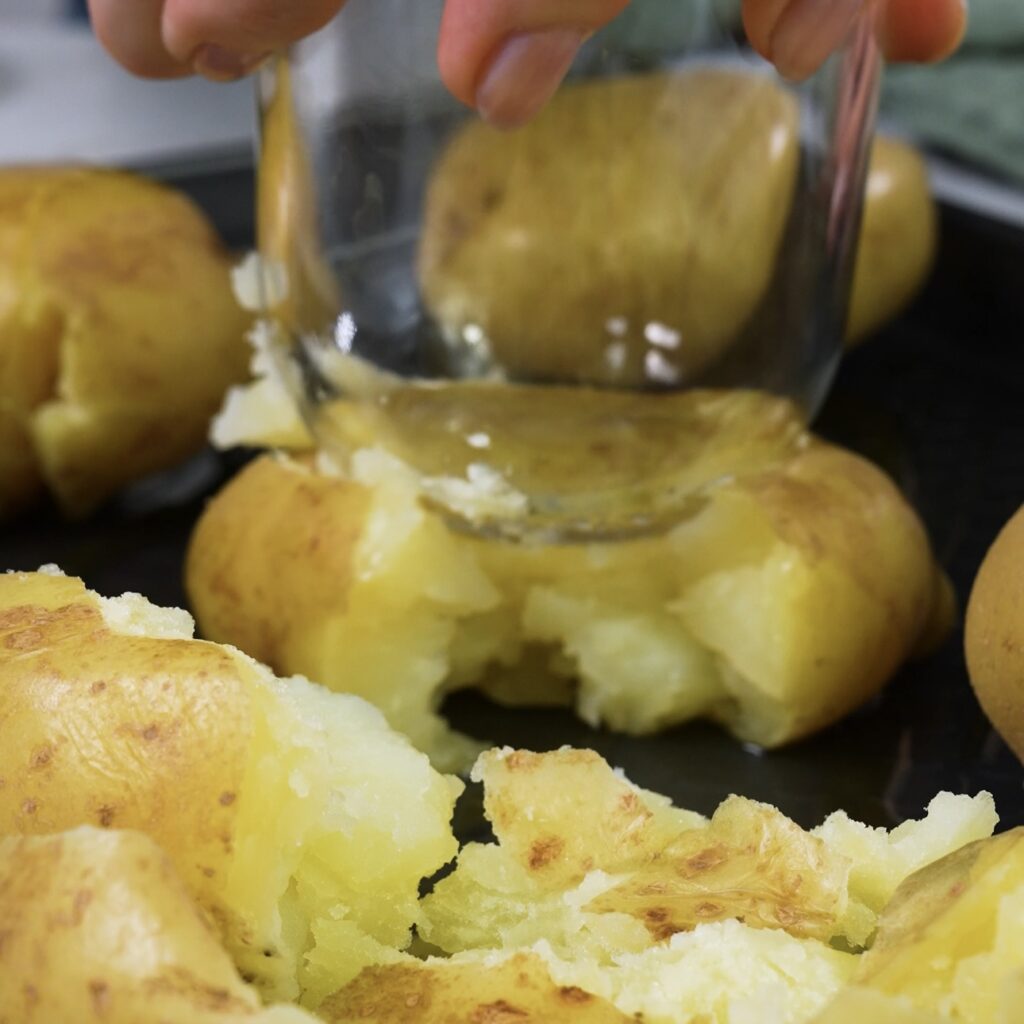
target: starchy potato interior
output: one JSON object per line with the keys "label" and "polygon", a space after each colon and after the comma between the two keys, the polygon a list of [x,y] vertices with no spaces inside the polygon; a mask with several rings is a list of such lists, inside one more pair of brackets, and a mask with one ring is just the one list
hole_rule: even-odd
{"label": "starchy potato interior", "polygon": [[211,917],[239,969],[269,998],[315,1002],[361,970],[409,944],[420,882],[449,860],[456,848],[449,824],[459,782],[442,777],[364,701],[324,690],[299,678],[281,680],[238,651],[191,639],[190,617],[154,608],[138,596],[103,601],[76,580],[58,575],[18,573],[0,577],[0,632],[5,649],[18,655],[0,659],[0,714],[5,738],[0,747],[0,833],[40,835],[88,824],[142,830],[168,852],[188,887]]}

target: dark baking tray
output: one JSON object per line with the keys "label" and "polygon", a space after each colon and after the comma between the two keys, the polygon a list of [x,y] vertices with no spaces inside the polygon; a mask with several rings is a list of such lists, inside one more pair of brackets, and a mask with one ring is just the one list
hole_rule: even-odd
{"label": "dark baking tray", "polygon": [[[816,429],[878,461],[897,479],[925,519],[941,562],[950,573],[963,606],[986,547],[1024,498],[1024,265],[1024,234],[948,208],[942,214],[942,247],[931,283],[914,307],[888,329],[847,357]],[[962,635],[958,630],[937,654],[906,667],[870,706],[815,738],[769,754],[743,748],[714,726],[697,723],[644,739],[593,730],[563,711],[501,709],[472,692],[452,696],[445,709],[456,728],[490,741],[544,750],[568,743],[595,748],[639,784],[669,794],[678,804],[707,812],[731,792],[770,801],[808,827],[839,806],[871,824],[887,825],[920,813],[937,790],[994,792],[1004,827],[1024,823],[1024,772],[985,720],[969,688],[962,653]],[[67,525],[45,508],[7,527],[0,538],[0,566],[24,570],[53,561],[105,594],[135,590],[162,604],[185,604],[180,572],[188,536],[206,500],[246,457],[243,452],[223,456],[207,451],[180,469],[134,486],[88,522]],[[243,169],[192,174],[177,180],[210,214],[230,244],[241,249],[251,244],[252,177]]]}

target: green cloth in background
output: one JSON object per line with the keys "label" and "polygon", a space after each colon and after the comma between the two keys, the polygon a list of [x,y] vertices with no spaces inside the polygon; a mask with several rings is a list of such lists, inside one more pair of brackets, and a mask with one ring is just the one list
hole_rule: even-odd
{"label": "green cloth in background", "polygon": [[970,0],[968,31],[961,50],[944,64],[928,67],[893,66],[887,69],[882,101],[882,118],[903,129],[921,142],[1017,184],[1024,185],[1024,0]]}
{"label": "green cloth in background", "polygon": [[973,49],[941,66],[916,68],[892,67],[887,70],[882,106],[883,120],[905,130],[919,141],[1024,186],[1024,55],[1000,57],[993,52],[986,55]]}

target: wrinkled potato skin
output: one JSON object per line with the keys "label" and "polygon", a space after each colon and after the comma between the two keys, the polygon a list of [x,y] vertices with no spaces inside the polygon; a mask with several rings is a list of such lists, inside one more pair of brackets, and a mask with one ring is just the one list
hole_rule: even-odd
{"label": "wrinkled potato skin", "polygon": [[268,666],[290,666],[289,672],[302,672],[306,660],[307,629],[314,630],[323,611],[344,609],[354,578],[353,554],[370,501],[366,489],[337,481],[331,486],[307,464],[295,464],[294,476],[271,456],[258,459],[243,471],[246,505],[260,514],[242,517],[233,502],[212,501],[203,518],[203,540],[193,541],[187,557],[185,577],[196,582],[190,589],[190,601],[209,638],[225,638]]}
{"label": "wrinkled potato skin", "polygon": [[54,836],[0,839],[0,901],[4,909],[3,967],[0,971],[0,1018],[8,1024],[102,1021],[106,1024],[133,1024],[140,1019],[202,1024],[253,1014],[259,1006],[255,993],[241,982],[229,958],[201,916],[167,858],[152,840],[136,832],[109,832],[84,828]]}
{"label": "wrinkled potato skin", "polygon": [[118,635],[108,629],[80,580],[14,573],[0,579],[0,681],[0,715],[4,736],[0,752],[0,834],[42,835],[81,824],[139,830],[150,836],[172,857],[193,893],[209,893],[223,885],[222,871],[231,853],[237,800],[251,728],[248,694],[233,657],[213,645]]}
{"label": "wrinkled potato skin", "polygon": [[556,986],[542,960],[522,952],[496,965],[433,960],[423,963],[406,963],[367,969],[347,987],[328,999],[317,1011],[327,1024],[451,1024],[456,1021],[492,1024],[547,1024],[558,1020],[586,1024],[625,1024],[635,1018],[624,1015],[603,999],[576,987]]}
{"label": "wrinkled potato skin", "polygon": [[1022,506],[1002,530],[986,555],[974,583],[967,608],[965,634],[965,650],[970,678],[976,695],[989,719],[1020,759],[1024,760],[1024,506]]}
{"label": "wrinkled potato skin", "polygon": [[244,378],[247,356],[244,334],[249,319],[233,299],[229,281],[230,259],[209,224],[188,199],[166,188],[129,174],[83,169],[36,168],[0,171],[0,415],[0,440],[6,441],[0,467],[0,518],[27,504],[45,483],[68,515],[84,515],[128,481],[175,463],[202,445],[209,421],[227,385]]}

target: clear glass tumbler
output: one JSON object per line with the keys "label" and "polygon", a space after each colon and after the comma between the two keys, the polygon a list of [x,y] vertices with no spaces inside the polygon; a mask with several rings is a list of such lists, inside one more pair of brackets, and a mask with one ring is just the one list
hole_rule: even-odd
{"label": "clear glass tumbler", "polygon": [[839,357],[880,69],[870,0],[845,44],[809,82],[786,84],[744,44],[737,0],[640,0],[585,44],[558,94],[532,124],[511,132],[491,128],[447,94],[434,63],[442,0],[351,0],[331,24],[267,67],[260,77],[261,133],[258,224],[263,303],[282,372],[321,446],[342,470],[359,478],[384,471],[405,473],[455,525],[481,533],[559,541],[618,537],[664,528],[690,512],[717,481],[793,449],[823,398]]}

